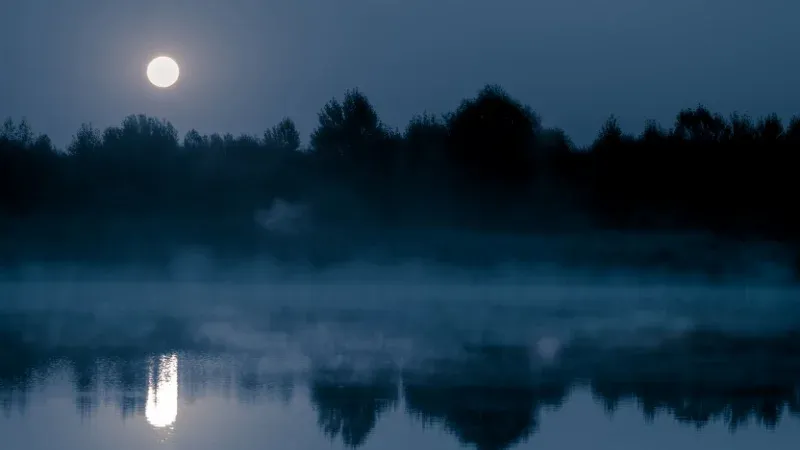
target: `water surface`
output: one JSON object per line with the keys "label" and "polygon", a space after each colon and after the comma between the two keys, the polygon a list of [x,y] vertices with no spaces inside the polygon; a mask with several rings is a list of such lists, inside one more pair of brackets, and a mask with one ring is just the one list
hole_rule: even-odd
{"label": "water surface", "polygon": [[496,279],[461,276],[414,278],[386,274],[369,277],[318,276],[265,281],[134,280],[123,277],[45,277],[2,281],[0,292],[0,429],[6,449],[190,449],[333,448],[418,449],[595,448],[621,449],[795,448],[800,434],[800,317],[797,313],[798,290],[790,286],[719,284],[670,279],[651,280],[527,277]]}

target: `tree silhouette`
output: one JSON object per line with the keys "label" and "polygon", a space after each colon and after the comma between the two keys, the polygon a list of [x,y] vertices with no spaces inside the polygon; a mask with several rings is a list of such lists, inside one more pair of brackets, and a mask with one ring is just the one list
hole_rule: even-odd
{"label": "tree silhouette", "polygon": [[593,145],[596,148],[600,150],[607,148],[613,148],[622,144],[625,137],[616,117],[612,114],[603,125]]}
{"label": "tree silhouette", "polygon": [[388,133],[379,119],[376,111],[365,95],[356,89],[345,92],[343,103],[333,99],[326,104],[318,115],[319,125],[311,134],[311,148],[312,152],[327,160],[338,161],[344,161],[355,164],[361,162],[368,164],[374,159],[377,145],[383,141]]}
{"label": "tree silhouette", "polygon": [[753,142],[758,138],[755,126],[751,118],[746,115],[742,116],[737,113],[733,113],[730,120],[731,124],[731,138],[734,143],[747,145]]}
{"label": "tree silhouette", "polygon": [[757,129],[758,138],[764,143],[770,145],[776,145],[783,136],[784,132],[783,124],[776,114],[773,113],[761,119],[758,124]]}
{"label": "tree silhouette", "polygon": [[281,122],[269,130],[264,133],[264,143],[267,148],[279,151],[286,151],[290,152],[298,150],[300,146],[300,136],[293,121],[288,118],[284,118]]}
{"label": "tree silhouette", "polygon": [[713,114],[703,106],[701,105],[693,110],[689,109],[682,110],[678,115],[675,127],[675,134],[682,139],[687,139],[694,142],[719,142],[726,139],[729,131],[726,123],[723,117],[718,114]]}
{"label": "tree silhouette", "polygon": [[[180,141],[177,131],[168,121],[140,115],[127,116],[120,125],[100,130],[83,123],[64,151],[55,148],[47,136],[36,134],[26,120],[5,120],[0,128],[0,211],[3,215],[7,250],[18,254],[49,253],[98,255],[108,242],[133,244],[136,235],[160,250],[195,244],[232,252],[256,252],[279,248],[253,221],[278,198],[307,205],[318,229],[344,227],[354,248],[390,229],[433,227],[469,231],[490,229],[504,232],[541,233],[546,227],[586,229],[598,225],[609,228],[682,231],[701,230],[739,237],[780,240],[794,250],[800,236],[800,219],[793,213],[795,168],[800,160],[800,117],[784,122],[772,113],[755,120],[735,112],[727,119],[701,105],[679,111],[668,130],[649,120],[640,134],[623,131],[615,116],[610,116],[591,145],[578,148],[561,128],[542,128],[539,116],[500,88],[489,84],[452,112],[439,115],[427,113],[412,117],[401,133],[386,126],[365,94],[356,89],[346,91],[342,100],[332,99],[321,109],[307,149],[301,149],[299,133],[290,117],[268,126],[262,135],[203,134],[191,129]],[[304,259],[329,260],[348,253],[330,245],[302,246],[308,253],[327,252],[326,256],[305,254]],[[43,231],[53,218],[76,224],[59,230],[59,239]]]}
{"label": "tree silhouette", "polygon": [[785,137],[790,144],[795,146],[800,145],[800,116],[794,116],[791,120],[789,125],[785,133]]}
{"label": "tree silhouette", "polygon": [[465,100],[454,113],[448,117],[449,138],[448,143],[448,152],[456,170],[465,175],[470,182],[478,181],[504,185],[519,189],[519,185],[530,181],[534,168],[534,147],[535,137],[540,128],[539,118],[530,110],[514,100],[498,86],[488,85],[481,90],[475,99]]}

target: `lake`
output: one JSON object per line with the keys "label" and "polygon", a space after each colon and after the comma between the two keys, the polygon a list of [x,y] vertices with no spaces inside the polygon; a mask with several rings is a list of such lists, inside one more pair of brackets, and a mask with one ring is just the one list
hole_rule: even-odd
{"label": "lake", "polygon": [[406,268],[299,276],[202,280],[174,275],[169,280],[118,273],[113,277],[74,271],[65,276],[37,270],[0,283],[0,426],[4,449],[307,449],[330,448],[397,449],[551,449],[574,448],[623,449],[796,448],[800,432],[800,315],[797,310],[800,290],[790,285],[718,283],[678,278],[511,276],[502,279]]}

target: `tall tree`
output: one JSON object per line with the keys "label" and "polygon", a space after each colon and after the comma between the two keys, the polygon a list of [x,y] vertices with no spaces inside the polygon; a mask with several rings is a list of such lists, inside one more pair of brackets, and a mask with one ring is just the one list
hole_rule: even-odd
{"label": "tall tree", "polygon": [[447,123],[449,131],[448,148],[449,156],[456,169],[466,176],[467,180],[486,182],[496,186],[503,185],[515,188],[530,181],[534,167],[534,146],[536,134],[540,127],[539,119],[531,110],[510,97],[506,92],[496,85],[487,85],[478,94],[476,98],[464,101],[454,114],[449,116]]}
{"label": "tall tree", "polygon": [[263,141],[268,149],[272,149],[284,151],[297,151],[300,146],[300,136],[292,119],[288,118],[284,118],[283,120],[264,133]]}

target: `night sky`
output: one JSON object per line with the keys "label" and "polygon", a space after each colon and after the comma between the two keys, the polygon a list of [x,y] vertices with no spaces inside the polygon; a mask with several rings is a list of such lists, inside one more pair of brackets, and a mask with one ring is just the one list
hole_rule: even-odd
{"label": "night sky", "polygon": [[[102,127],[119,124],[127,114],[143,113],[171,120],[182,135],[192,127],[202,132],[260,133],[287,115],[295,119],[306,143],[323,103],[355,86],[368,95],[387,124],[402,129],[414,112],[448,112],[487,83],[497,83],[542,114],[545,125],[562,126],[580,145],[592,139],[609,113],[617,114],[624,129],[638,133],[648,117],[670,127],[677,110],[702,103],[724,115],[736,110],[756,116],[774,111],[786,119],[800,111],[799,1],[783,0],[465,0],[0,0],[0,116],[27,117],[36,131],[47,133],[62,147],[83,121]],[[165,52],[181,65],[181,80],[170,90],[157,90],[146,81],[144,69],[151,58]]]}

